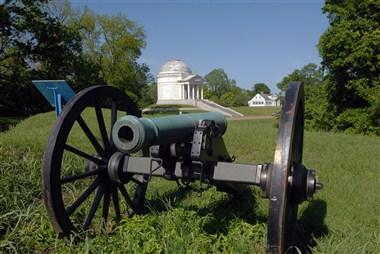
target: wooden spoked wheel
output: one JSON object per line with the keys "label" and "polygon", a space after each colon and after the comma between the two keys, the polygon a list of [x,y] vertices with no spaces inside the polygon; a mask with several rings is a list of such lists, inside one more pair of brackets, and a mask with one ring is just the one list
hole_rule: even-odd
{"label": "wooden spoked wheel", "polygon": [[297,170],[303,170],[297,166],[302,164],[303,139],[304,121],[304,101],[303,88],[302,84],[298,82],[290,83],[290,85],[286,92],[283,110],[280,121],[274,160],[269,175],[269,207],[268,228],[267,253],[288,253],[292,252],[295,238],[298,202],[296,199],[296,194],[292,188],[292,181],[294,176],[299,175]]}
{"label": "wooden spoked wheel", "polygon": [[103,228],[113,228],[114,221],[119,219],[121,215],[126,214],[140,213],[142,211],[147,184],[147,177],[141,176],[125,175],[122,181],[117,182],[110,178],[109,169],[111,162],[111,158],[120,158],[111,138],[112,127],[117,119],[118,112],[134,115],[140,117],[140,111],[127,95],[115,88],[107,86],[94,86],[81,91],[72,99],[66,105],[54,126],[45,151],[43,165],[43,187],[45,202],[49,216],[55,230],[62,235],[67,236],[72,232],[105,230]]}

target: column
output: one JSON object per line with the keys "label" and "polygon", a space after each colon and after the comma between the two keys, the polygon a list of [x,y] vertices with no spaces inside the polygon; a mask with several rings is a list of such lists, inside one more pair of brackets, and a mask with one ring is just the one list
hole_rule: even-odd
{"label": "column", "polygon": [[195,99],[195,88],[193,84],[192,87],[192,99]]}
{"label": "column", "polygon": [[203,100],[204,99],[203,96],[203,85],[201,88],[201,99]]}
{"label": "column", "polygon": [[190,97],[190,86],[191,85],[187,84],[187,89],[188,87],[187,92],[187,96],[188,94],[187,98],[189,101]]}

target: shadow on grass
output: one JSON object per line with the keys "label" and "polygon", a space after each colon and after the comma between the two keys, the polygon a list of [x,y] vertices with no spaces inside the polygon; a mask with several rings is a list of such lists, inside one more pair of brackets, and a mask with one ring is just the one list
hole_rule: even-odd
{"label": "shadow on grass", "polygon": [[15,125],[25,118],[26,117],[0,117],[0,132],[2,132],[8,130],[11,126]]}
{"label": "shadow on grass", "polygon": [[228,229],[231,221],[237,218],[241,219],[248,223],[252,225],[259,223],[265,222],[268,218],[262,216],[258,216],[255,212],[257,208],[256,197],[254,193],[251,189],[247,188],[244,195],[240,195],[236,196],[230,195],[227,199],[223,199],[216,202],[205,208],[200,209],[193,207],[194,210],[198,212],[199,215],[204,216],[211,214],[211,220],[204,225],[204,230],[208,233],[213,234],[217,233],[221,233],[225,234],[228,233]]}
{"label": "shadow on grass", "polygon": [[162,195],[154,199],[146,200],[146,207],[149,208],[144,210],[144,213],[148,213],[151,211],[157,213],[163,212],[167,211],[170,207],[176,207],[182,201],[193,191],[192,188],[188,187],[180,187],[182,188],[178,188],[168,191]]}
{"label": "shadow on grass", "polygon": [[314,200],[309,203],[307,207],[303,212],[301,216],[298,221],[297,240],[298,241],[297,245],[303,253],[312,253],[312,248],[316,246],[316,242],[315,239],[320,238],[328,234],[329,230],[324,221],[326,214],[327,210],[327,206],[325,200]]}
{"label": "shadow on grass", "polygon": [[[257,216],[255,212],[257,207],[255,193],[249,188],[244,189],[244,195],[230,195],[226,198],[221,199],[208,205],[207,207],[201,208],[194,205],[188,206],[184,209],[192,210],[196,212],[201,216],[211,215],[211,218],[203,227],[206,232],[211,234],[220,233],[227,233],[230,221],[237,218],[241,219],[250,224],[254,224],[266,222],[267,218],[262,216]],[[157,213],[166,211],[171,207],[179,206],[181,201],[185,199],[193,190],[190,188],[179,188],[181,189],[172,190],[167,192],[159,198],[147,201],[150,210]]]}

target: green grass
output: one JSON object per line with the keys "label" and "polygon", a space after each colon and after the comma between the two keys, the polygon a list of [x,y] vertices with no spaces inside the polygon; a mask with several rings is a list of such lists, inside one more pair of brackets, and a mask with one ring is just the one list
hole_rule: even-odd
{"label": "green grass", "polygon": [[150,110],[144,114],[145,116],[149,117],[153,117],[167,115],[179,114],[180,113],[184,114],[189,113],[196,113],[207,112],[205,111],[197,108],[191,105],[182,105],[178,104],[162,105],[153,104],[145,108],[149,108]]}
{"label": "green grass", "polygon": [[[66,240],[59,239],[52,229],[44,207],[41,187],[41,160],[51,127],[55,120],[54,112],[34,116],[22,122],[6,132],[0,134],[0,253],[99,253],[122,252],[131,253],[261,253],[265,250],[267,207],[267,200],[261,199],[258,188],[253,188],[250,194],[243,200],[234,200],[212,188],[201,194],[184,189],[178,190],[176,184],[159,179],[155,179],[149,184],[147,196],[150,213],[125,219],[118,225],[113,233],[100,235],[96,237],[84,235],[82,240],[78,241],[74,238]],[[316,169],[325,187],[312,201],[302,204],[299,210],[298,237],[300,247],[308,244],[314,253],[380,253],[380,137],[374,137],[305,131],[304,164]],[[273,160],[276,135],[275,120],[229,122],[225,140],[231,154],[236,156],[238,162],[269,162]],[[83,135],[77,132],[74,141],[83,146],[88,145]]]}
{"label": "green grass", "polygon": [[242,106],[238,107],[232,107],[232,109],[233,109],[243,114],[245,115],[243,116],[271,116],[273,112],[274,113],[277,113],[281,111],[281,107],[255,107]]}
{"label": "green grass", "polygon": [[142,115],[145,117],[149,117],[147,118],[153,117],[157,117],[173,115],[185,114],[194,113],[204,113],[209,111],[207,111],[195,109],[193,110],[187,110],[169,111],[160,111],[145,113]]}
{"label": "green grass", "polygon": [[152,104],[146,107],[147,108],[155,109],[159,109],[163,108],[165,109],[172,108],[194,108],[194,106],[186,104],[161,104],[163,105],[159,104]]}

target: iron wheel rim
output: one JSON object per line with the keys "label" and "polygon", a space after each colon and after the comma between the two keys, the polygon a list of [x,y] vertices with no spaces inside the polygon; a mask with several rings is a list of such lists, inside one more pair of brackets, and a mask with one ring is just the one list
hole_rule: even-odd
{"label": "iron wheel rim", "polygon": [[[66,207],[63,197],[63,185],[67,183],[62,181],[61,170],[63,156],[65,152],[78,152],[67,144],[69,136],[74,124],[78,123],[94,148],[97,152],[96,156],[92,155],[90,159],[95,161],[99,167],[97,173],[93,175],[95,179],[78,198],[74,203],[89,189],[90,194],[81,202],[77,208],[95,192],[95,196],[90,209],[86,217],[85,225],[92,212],[94,206],[96,212],[100,206],[99,202],[103,201],[102,208],[108,204],[107,209],[103,208],[102,215],[108,217],[108,213],[111,208],[111,201],[117,215],[117,209],[120,209],[120,194],[125,197],[121,190],[123,187],[110,182],[107,178],[107,164],[110,157],[116,150],[112,143],[111,134],[106,132],[106,137],[99,127],[101,134],[102,145],[94,145],[95,141],[90,139],[91,134],[85,132],[86,124],[81,116],[83,111],[93,106],[98,125],[101,125],[98,115],[100,106],[100,112],[104,107],[100,105],[102,100],[110,99],[111,119],[110,129],[117,118],[117,111],[124,111],[129,114],[141,117],[140,111],[130,98],[121,91],[115,88],[107,86],[94,86],[83,90],[68,102],[55,124],[53,128],[45,151],[43,163],[43,188],[45,203],[50,220],[56,232],[63,236],[67,236],[74,232],[80,232],[82,229],[74,225],[71,218],[76,209],[71,212],[70,208],[73,204]],[[135,190],[134,196],[130,200],[135,203],[136,208],[133,212],[140,213],[147,186],[147,182],[142,181]],[[109,141],[108,148],[105,140],[105,139]],[[90,226],[95,213],[90,220]],[[89,175],[95,173],[89,171]],[[71,180],[66,176],[64,179]]]}
{"label": "iron wheel rim", "polygon": [[304,118],[304,96],[302,83],[298,82],[292,82],[286,92],[284,105],[282,115],[281,115],[274,160],[271,171],[270,181],[268,226],[267,253],[284,253],[290,251],[295,241],[296,226],[298,205],[296,201],[292,199],[292,191],[290,185],[292,178],[293,170],[298,169],[294,165],[302,163],[303,140]]}

